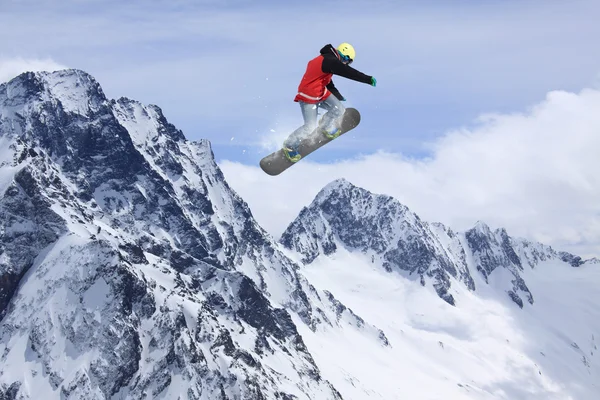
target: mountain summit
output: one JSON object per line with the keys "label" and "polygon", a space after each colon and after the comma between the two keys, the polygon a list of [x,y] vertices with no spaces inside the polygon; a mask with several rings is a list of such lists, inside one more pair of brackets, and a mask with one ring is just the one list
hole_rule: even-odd
{"label": "mountain summit", "polygon": [[132,399],[152,397],[203,399],[227,398],[336,399],[341,395],[321,374],[297,329],[297,322],[316,330],[321,325],[335,326],[342,321],[385,342],[381,331],[368,325],[328,293],[316,291],[297,270],[298,266],[283,254],[271,237],[256,223],[246,203],[226,183],[206,140],[191,142],[165,118],[160,108],[128,99],[108,100],[94,78],[79,69],[48,73],[26,73],[0,86],[0,339],[0,398],[38,398],[43,392],[54,398],[85,399]]}
{"label": "mountain summit", "polygon": [[[580,258],[565,252],[557,252],[548,246],[510,237],[504,229],[493,231],[483,222],[479,222],[471,229],[463,233],[457,233],[441,224],[426,222],[394,198],[386,195],[375,194],[355,186],[345,179],[338,179],[324,187],[309,206],[302,209],[299,215],[281,235],[280,244],[301,254],[303,263],[308,264],[321,255],[331,255],[340,246],[368,257],[372,262],[382,266],[386,271],[398,273],[409,279],[418,279],[422,285],[431,284],[441,298],[450,304],[456,305],[451,289],[453,280],[473,291],[477,289],[472,273],[479,273],[487,285],[492,278],[495,285],[503,288],[511,299],[522,308],[525,303],[534,304],[534,298],[521,275],[525,267],[533,268],[542,260],[567,260],[575,267],[584,263]],[[490,278],[495,269],[506,273],[497,273]]]}

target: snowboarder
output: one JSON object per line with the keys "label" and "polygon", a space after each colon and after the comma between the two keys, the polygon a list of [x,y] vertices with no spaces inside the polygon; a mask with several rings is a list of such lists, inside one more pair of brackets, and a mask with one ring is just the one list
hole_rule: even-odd
{"label": "snowboarder", "polygon": [[336,49],[329,43],[320,50],[320,55],[308,62],[306,71],[299,85],[297,94],[294,101],[299,103],[305,124],[296,130],[284,141],[283,150],[286,157],[292,162],[297,162],[302,157],[298,152],[298,148],[302,139],[314,131],[317,127],[318,109],[322,107],[327,110],[322,119],[322,133],[331,139],[336,138],[340,133],[339,121],[346,111],[341,102],[346,100],[335,87],[331,77],[335,74],[350,79],[376,86],[376,79],[349,66],[355,60],[355,49],[348,43],[342,43]]}

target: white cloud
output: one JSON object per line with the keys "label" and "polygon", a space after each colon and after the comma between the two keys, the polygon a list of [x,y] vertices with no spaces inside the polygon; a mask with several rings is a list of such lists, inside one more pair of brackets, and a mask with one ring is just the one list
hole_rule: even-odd
{"label": "white cloud", "polygon": [[[276,178],[268,176],[257,167],[227,161],[220,163],[226,177],[232,186],[249,204],[258,222],[277,237],[324,185],[342,176],[351,182],[374,192],[392,195],[428,221],[441,221],[458,230],[468,229],[479,219],[494,227],[506,227],[511,235],[526,237],[555,246],[559,250],[568,250],[585,257],[600,256],[600,90],[587,89],[579,93],[556,91],[549,93],[544,101],[524,113],[482,116],[473,127],[451,131],[430,145],[431,156],[421,160],[409,159],[399,154],[380,152],[353,159],[327,164],[312,163],[308,158]],[[363,130],[360,135],[369,135]],[[328,152],[326,147],[319,152]]]}
{"label": "white cloud", "polygon": [[34,72],[43,71],[53,71],[67,68],[51,59],[26,59],[18,57],[20,58],[5,58],[7,59],[0,58],[0,83],[6,82],[12,79],[22,73],[30,71]]}

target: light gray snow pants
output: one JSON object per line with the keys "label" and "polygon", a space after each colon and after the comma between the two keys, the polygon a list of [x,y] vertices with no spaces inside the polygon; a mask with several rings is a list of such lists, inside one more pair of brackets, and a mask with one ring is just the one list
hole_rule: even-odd
{"label": "light gray snow pants", "polygon": [[341,102],[332,93],[326,100],[315,104],[311,104],[303,102],[299,102],[304,121],[304,125],[295,130],[284,142],[284,146],[289,148],[296,149],[302,140],[306,137],[317,127],[318,113],[319,109],[322,108],[327,110],[323,117],[322,126],[328,129],[328,130],[333,128],[335,124],[339,124],[345,111],[345,108]]}

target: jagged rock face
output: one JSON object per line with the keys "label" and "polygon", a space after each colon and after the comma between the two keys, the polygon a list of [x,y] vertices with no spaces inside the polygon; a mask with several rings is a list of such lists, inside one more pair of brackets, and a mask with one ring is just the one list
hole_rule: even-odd
{"label": "jagged rock face", "polygon": [[499,269],[509,272],[510,276],[504,284],[507,294],[520,308],[524,306],[524,299],[530,304],[534,304],[534,297],[522,276],[526,267],[534,268],[541,262],[551,260],[561,260],[576,268],[585,262],[579,257],[566,252],[558,252],[549,246],[522,239],[511,238],[504,229],[498,229],[492,232],[488,226],[479,222],[475,227],[464,233],[466,243],[474,263],[474,267],[481,275],[485,281],[503,279],[492,273]]}
{"label": "jagged rock face", "polygon": [[[288,228],[279,240],[285,247],[296,250],[303,255],[303,262],[310,263],[321,254],[327,255],[335,252],[338,245],[367,254],[374,260],[378,259],[387,271],[400,271],[419,276],[422,283],[431,280],[440,297],[449,303],[454,305],[454,298],[448,291],[450,287],[450,276],[459,279],[472,288],[474,284],[463,258],[455,261],[444,249],[437,236],[431,231],[430,226],[396,200],[388,196],[376,195],[357,187],[342,179],[330,184],[320,193],[309,207],[303,209],[299,216]],[[444,230],[449,240],[453,240],[453,232]]]}
{"label": "jagged rock face", "polygon": [[18,283],[31,266],[38,253],[44,248],[58,239],[59,236],[67,231],[63,220],[51,210],[49,201],[46,200],[35,183],[35,178],[31,175],[36,171],[26,168],[15,174],[13,182],[7,187],[2,200],[0,210],[0,319],[4,316],[9,302],[17,287]]}
{"label": "jagged rock face", "polygon": [[534,301],[532,295],[524,280],[520,277],[520,271],[523,271],[523,266],[520,259],[511,245],[511,241],[504,229],[499,230],[493,234],[485,224],[479,224],[478,226],[466,232],[465,237],[476,264],[476,268],[481,274],[487,283],[489,283],[489,276],[498,268],[505,268],[512,274],[513,278],[511,281],[512,287],[507,292],[511,299],[522,308],[523,306],[523,301],[520,295],[521,293],[531,305]]}
{"label": "jagged rock face", "polygon": [[579,256],[574,255],[567,252],[559,252],[559,255],[561,259],[565,262],[569,263],[570,265],[574,267],[578,267],[582,265],[585,261]]}
{"label": "jagged rock face", "polygon": [[559,254],[550,247],[520,239],[512,239],[503,228],[493,232],[483,222],[464,233],[456,233],[439,223],[427,223],[391,197],[373,194],[342,179],[327,185],[316,197],[310,206],[303,209],[298,217],[283,234],[280,241],[284,246],[301,254],[303,263],[312,263],[318,256],[333,254],[339,246],[368,255],[374,262],[378,262],[388,271],[401,271],[419,275],[423,285],[430,281],[441,298],[454,306],[455,300],[449,292],[453,279],[465,285],[474,292],[477,288],[472,273],[478,273],[488,285],[492,279],[520,307],[524,307],[524,301],[534,304],[534,297],[521,275],[525,267],[534,268],[539,262],[558,258],[577,267],[584,262],[578,257],[563,252]]}
{"label": "jagged rock face", "polygon": [[[261,358],[280,352],[287,355],[289,366],[318,381],[320,374],[287,312],[273,308],[247,277],[230,274],[218,282],[239,290],[217,301],[212,282],[221,271],[209,266],[211,278],[203,282],[196,278],[189,282],[158,260],[153,260],[141,271],[123,260],[111,245],[102,241],[89,241],[70,235],[55,243],[47,260],[26,277],[25,284],[12,303],[15,307],[3,321],[2,342],[6,342],[5,362],[11,363],[17,349],[25,351],[28,359],[37,361],[25,373],[30,374],[33,381],[45,371],[49,376],[47,383],[50,389],[66,397],[85,398],[142,398],[149,394],[154,397],[167,393],[186,393],[188,398],[209,399],[241,393],[241,398],[255,398],[277,391],[279,386],[290,382],[289,378],[275,373]],[[250,343],[266,343],[267,348],[246,349],[231,338],[241,331]],[[63,361],[66,354],[70,361]]]}
{"label": "jagged rock face", "polygon": [[[39,393],[52,393],[48,398],[107,399],[181,396],[192,399],[341,398],[337,390],[324,380],[289,315],[291,311],[314,330],[321,322],[334,326],[340,319],[338,303],[313,288],[297,271],[297,266],[280,252],[270,237],[256,224],[247,205],[227,185],[206,141],[188,142],[156,106],[145,106],[129,99],[107,100],[96,80],[82,71],[69,70],[52,73],[28,73],[0,86],[0,319],[0,362],[9,367],[0,371],[0,398],[39,398]],[[385,343],[385,335],[344,308],[343,319]]]}

